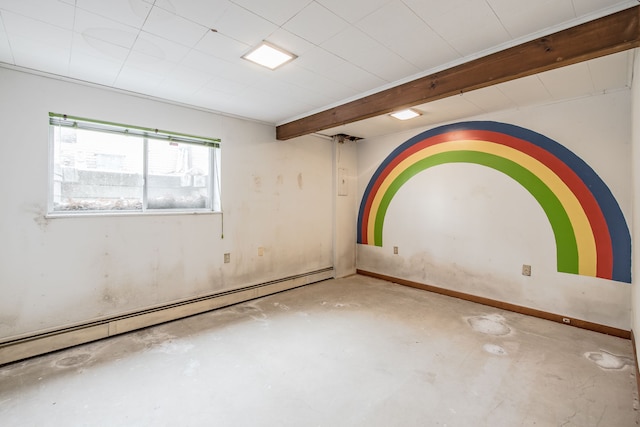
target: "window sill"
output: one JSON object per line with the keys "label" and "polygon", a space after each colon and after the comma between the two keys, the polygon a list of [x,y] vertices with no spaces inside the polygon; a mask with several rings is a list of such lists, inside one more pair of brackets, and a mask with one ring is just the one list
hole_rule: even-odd
{"label": "window sill", "polygon": [[88,218],[86,217],[132,217],[165,216],[175,216],[198,215],[211,215],[222,214],[222,211],[200,210],[176,210],[152,211],[146,210],[148,211],[112,211],[90,212],[50,212],[45,215],[45,219],[71,218],[76,217]]}

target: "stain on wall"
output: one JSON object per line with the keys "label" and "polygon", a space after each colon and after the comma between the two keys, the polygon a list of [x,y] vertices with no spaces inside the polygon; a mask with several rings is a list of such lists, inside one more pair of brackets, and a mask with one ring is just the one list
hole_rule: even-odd
{"label": "stain on wall", "polygon": [[618,203],[606,184],[587,163],[558,142],[531,130],[509,124],[489,121],[472,121],[437,127],[410,138],[390,153],[375,171],[364,192],[358,214],[358,244],[381,246],[385,215],[394,196],[405,183],[417,174],[432,167],[450,163],[472,163],[488,167],[506,174],[525,188],[542,207],[552,227],[556,245],[557,271],[631,283],[631,245],[629,229]]}
{"label": "stain on wall", "polygon": [[258,193],[260,193],[262,190],[262,180],[261,176],[253,175],[253,190]]}

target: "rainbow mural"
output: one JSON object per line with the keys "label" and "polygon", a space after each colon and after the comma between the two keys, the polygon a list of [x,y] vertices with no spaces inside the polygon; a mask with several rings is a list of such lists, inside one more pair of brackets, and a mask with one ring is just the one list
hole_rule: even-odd
{"label": "rainbow mural", "polygon": [[420,172],[432,167],[449,163],[472,163],[487,166],[508,175],[522,185],[536,199],[549,219],[555,237],[557,256],[557,271],[631,283],[631,243],[629,230],[619,205],[609,189],[591,167],[564,146],[538,133],[516,126],[498,122],[476,121],[443,126],[422,133],[401,144],[386,158],[374,173],[364,192],[358,215],[358,244],[382,246],[383,226],[387,210],[394,196],[403,184]]}

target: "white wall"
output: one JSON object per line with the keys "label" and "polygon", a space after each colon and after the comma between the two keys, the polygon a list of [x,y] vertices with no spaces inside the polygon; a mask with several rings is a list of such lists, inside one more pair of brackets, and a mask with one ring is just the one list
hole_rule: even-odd
{"label": "white wall", "polygon": [[[404,185],[395,196],[386,215],[382,247],[357,245],[357,268],[481,296],[628,330],[631,290],[630,284],[557,272],[555,240],[549,221],[539,204],[522,186],[500,172],[474,164],[446,164],[420,173]],[[630,153],[630,90],[524,109],[518,109],[467,119],[472,120],[492,120],[521,126],[547,136],[564,145],[588,163],[611,189],[630,225],[632,201]],[[397,146],[426,129],[417,130],[376,138],[359,142],[358,157],[359,200],[376,167]],[[526,277],[521,274],[522,264],[532,265],[532,277]],[[392,246],[399,246],[399,255],[393,255]]]}
{"label": "white wall", "polygon": [[[333,244],[332,146],[327,141],[312,137],[299,138],[291,142],[276,141],[274,127],[100,89],[0,68],[0,122],[2,129],[0,145],[0,237],[0,339],[21,335],[119,314],[173,301],[285,277],[332,266]],[[53,112],[212,137],[222,138],[222,199],[224,214],[224,240],[221,214],[46,218],[48,175],[48,112]],[[231,263],[223,264],[224,252],[231,252]],[[264,247],[264,256],[258,256],[258,247]]]}
{"label": "white wall", "polygon": [[340,142],[336,140],[332,143],[334,148],[335,204],[334,213],[335,217],[334,238],[334,264],[336,277],[345,277],[356,273],[356,241],[358,197],[357,186],[357,142],[347,140]]}

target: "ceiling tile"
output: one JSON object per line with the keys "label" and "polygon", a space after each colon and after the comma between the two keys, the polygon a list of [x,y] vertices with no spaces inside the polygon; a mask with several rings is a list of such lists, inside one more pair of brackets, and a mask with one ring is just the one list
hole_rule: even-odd
{"label": "ceiling tile", "polygon": [[548,102],[552,100],[551,96],[536,74],[500,84],[496,86],[499,90],[515,104],[520,107]]}
{"label": "ceiling tile", "polygon": [[148,55],[144,53],[136,51],[131,51],[127,57],[125,65],[143,71],[149,72],[159,76],[165,76],[179,64],[165,59],[161,59],[155,56]]}
{"label": "ceiling tile", "polygon": [[114,20],[121,23],[138,28],[142,26],[152,7],[150,4],[141,0],[109,0],[108,2],[103,0],[77,0],[76,5],[77,7]]}
{"label": "ceiling tile", "polygon": [[370,36],[421,70],[426,70],[437,66],[441,64],[450,62],[461,57],[454,50],[421,19],[401,1],[397,0],[386,5],[359,21],[356,26]]}
{"label": "ceiling tile", "polygon": [[173,101],[188,104],[195,104],[193,97],[201,87],[181,80],[165,79],[161,83],[157,85],[154,91],[159,97]]}
{"label": "ceiling tile", "polygon": [[[246,92],[244,96],[238,97],[242,102],[242,107],[241,111],[250,113],[249,117],[253,117],[259,120],[266,121],[273,123],[279,122],[287,117],[290,117],[297,112],[302,111],[310,111],[315,107],[306,103],[304,98],[293,92],[286,93],[282,93],[278,91],[264,90],[258,87],[253,87],[250,91]],[[270,105],[272,108],[261,108],[260,105]]]}
{"label": "ceiling tile", "polygon": [[190,104],[197,104],[195,94],[203,88],[206,82],[210,80],[209,76],[186,69],[182,68],[178,68],[172,71],[173,76],[165,77],[160,83],[155,90],[158,96],[175,101]]}
{"label": "ceiling tile", "polygon": [[9,42],[8,35],[5,30],[2,17],[2,13],[0,10],[0,62],[3,62],[11,64],[15,64],[14,61],[13,56]]}
{"label": "ceiling tile", "polygon": [[189,53],[190,49],[182,45],[166,39],[145,32],[141,32],[132,48],[133,51],[145,54],[162,60],[166,60],[171,62],[178,63]]}
{"label": "ceiling tile", "polygon": [[193,49],[181,63],[184,66],[207,73],[213,76],[247,84],[251,84],[260,78],[260,76],[272,71],[244,60],[238,59],[234,62],[216,58]]}
{"label": "ceiling tile", "polygon": [[440,1],[404,0],[407,5],[451,46],[459,53],[464,56],[470,55],[508,41],[510,36],[487,3],[483,1],[471,0],[452,0],[445,2]]}
{"label": "ceiling tile", "polygon": [[221,33],[231,38],[252,46],[256,45],[266,38],[278,28],[276,25],[256,15],[245,9],[231,3],[226,9],[221,17],[217,19],[212,28],[217,29]]}
{"label": "ceiling tile", "polygon": [[[84,34],[74,33],[73,37],[72,52],[72,57],[79,58],[75,61],[79,64],[82,58],[96,58],[96,73],[99,74],[101,73],[99,62],[117,63],[120,69],[129,55],[129,49],[99,39],[95,39]],[[82,66],[89,66],[88,62]],[[115,80],[116,75],[112,81]]]}
{"label": "ceiling tile", "polygon": [[269,79],[279,80],[279,82],[289,84],[308,91],[309,99],[304,101],[310,104],[319,107],[332,103],[336,99],[344,99],[356,95],[358,92],[336,81],[323,76],[311,70],[305,69],[294,63],[281,69]]}
{"label": "ceiling tile", "polygon": [[[71,30],[62,28],[40,21],[9,12],[3,12],[2,16],[5,30],[9,35],[10,42],[13,46],[14,39],[19,37],[44,46],[68,50],[71,46],[72,36],[73,34]],[[14,45],[15,53],[18,52]]]}
{"label": "ceiling tile", "polygon": [[231,95],[240,93],[247,89],[248,85],[243,82],[243,83],[219,77],[215,77],[203,86],[209,90]]}
{"label": "ceiling tile", "polygon": [[339,17],[328,9],[317,3],[314,2],[310,4],[283,26],[287,30],[314,44],[319,45],[339,32],[349,25],[348,22]]}
{"label": "ceiling tile", "polygon": [[65,76],[67,75],[70,55],[70,47],[58,46],[54,45],[30,38],[26,38],[21,36],[11,36],[10,41],[15,62],[15,65],[36,70],[45,70],[50,73]]}
{"label": "ceiling tile", "polygon": [[[241,93],[230,94],[225,92],[218,91],[213,87],[206,86],[201,88],[192,95],[195,98],[199,101],[199,105],[212,110],[245,117],[251,117],[246,109],[247,105],[252,103],[249,103],[246,98],[243,98]],[[255,105],[253,109],[257,109]]]}
{"label": "ceiling tile", "polygon": [[266,1],[244,0],[233,0],[233,2],[258,15],[261,16],[279,26],[285,23],[311,2],[313,0],[272,0]]}
{"label": "ceiling tile", "polygon": [[466,101],[470,102],[485,112],[493,112],[515,107],[515,104],[495,86],[490,86],[485,88],[480,89],[464,93],[463,97]]}
{"label": "ceiling tile", "polygon": [[486,3],[486,0],[449,0],[445,1],[439,0],[403,0],[404,3],[423,19],[426,21],[431,21],[440,16],[445,16],[455,11],[460,9],[462,5],[469,1],[477,3]]}
{"label": "ceiling tile", "polygon": [[195,47],[196,50],[218,58],[227,59],[235,59],[240,58],[248,51],[251,46],[245,43],[238,41],[218,32],[213,32],[209,31]]}
{"label": "ceiling tile", "polygon": [[392,0],[353,0],[349,1],[339,0],[316,0],[316,2],[322,5],[348,22],[353,24],[391,1]]}
{"label": "ceiling tile", "polygon": [[154,7],[150,13],[142,29],[144,31],[188,47],[193,47],[201,40],[206,33],[210,31],[208,28],[171,13],[159,8]]}
{"label": "ceiling tile", "polygon": [[66,29],[72,29],[74,21],[74,7],[66,3],[49,0],[2,0],[0,3],[0,10],[6,10],[27,17],[47,23],[51,25]]}
{"label": "ceiling tile", "polygon": [[548,71],[539,75],[540,79],[554,99],[559,99],[572,98],[583,95],[593,93],[595,90],[592,81],[589,68],[585,62],[580,63],[557,69]]}
{"label": "ceiling tile", "polygon": [[82,34],[86,36],[105,41],[120,46],[131,49],[138,35],[139,30],[104,17],[81,9],[77,9],[76,14],[74,28],[74,32]]}
{"label": "ceiling tile", "polygon": [[193,69],[182,65],[178,65],[170,70],[165,74],[165,82],[169,80],[171,84],[187,88],[194,88],[196,89],[202,87],[214,77],[212,74],[204,71]]}
{"label": "ceiling tile", "polygon": [[587,15],[597,11],[610,8],[614,5],[632,5],[637,4],[637,1],[621,1],[601,0],[574,0],[573,5],[577,16]]}
{"label": "ceiling tile", "polygon": [[423,113],[423,119],[430,123],[440,123],[452,120],[456,120],[465,118],[480,114],[483,112],[479,107],[468,101],[461,95],[454,96],[442,99],[414,107]]}
{"label": "ceiling tile", "polygon": [[[310,107],[304,104],[300,105],[293,103],[291,100],[278,97],[274,97],[272,93],[255,88],[236,95],[229,95],[206,88],[202,88],[192,96],[199,100],[201,104],[208,108],[230,114],[246,117],[252,117],[253,119],[271,123],[275,123],[284,117],[288,117],[298,111],[307,111]],[[263,108],[262,105],[271,105],[273,108]]]}
{"label": "ceiling tile", "polygon": [[216,22],[233,3],[227,0],[157,0],[155,2],[149,1],[154,5],[167,11],[175,14],[209,28],[214,28]]}
{"label": "ceiling tile", "polygon": [[315,48],[315,45],[296,35],[282,28],[280,28],[273,33],[265,40],[274,44],[298,56],[304,55],[307,52]]}
{"label": "ceiling tile", "polygon": [[253,115],[262,121],[272,123],[280,123],[288,117],[291,117],[299,111],[309,111],[310,107],[305,104],[295,104],[289,101],[284,100],[285,102],[277,104],[278,109],[268,109],[268,111],[253,111]]}
{"label": "ceiling tile", "polygon": [[[203,72],[213,75],[220,75],[219,70],[223,70],[225,66],[228,62],[222,59],[211,56],[196,50],[191,50],[180,64],[186,67]],[[247,73],[246,77],[251,77],[251,73]]]}
{"label": "ceiling tile", "polygon": [[329,52],[320,47],[316,47],[296,60],[296,64],[307,69],[354,89],[359,92],[366,92],[385,84],[384,80],[357,66],[348,62],[332,53]]}
{"label": "ceiling tile", "polygon": [[15,61],[11,50],[9,45],[8,40],[0,38],[0,62],[4,62],[3,63],[15,65]]}
{"label": "ceiling tile", "polygon": [[419,73],[419,69],[368,36],[356,28],[350,27],[345,30],[323,44],[322,47],[342,58],[366,70],[388,82],[392,82]]}
{"label": "ceiling tile", "polygon": [[285,102],[290,102],[299,105],[306,105],[306,111],[310,110],[317,107],[314,103],[313,98],[317,96],[314,92],[285,80],[281,81],[276,79],[271,79],[265,78],[258,81],[248,88],[251,91],[256,91],[257,93],[269,96],[271,102],[277,103],[281,104]]}
{"label": "ceiling tile", "polygon": [[107,58],[88,55],[79,51],[73,50],[71,56],[68,75],[73,78],[109,86],[113,84],[118,76],[122,66],[122,62]]}
{"label": "ceiling tile", "polygon": [[631,77],[630,75],[633,61],[633,50],[629,50],[589,61],[587,64],[591,73],[592,81],[595,89],[597,92],[627,87],[630,83]]}
{"label": "ceiling tile", "polygon": [[551,27],[575,18],[575,14],[571,0],[542,0],[538,1],[524,0],[486,0],[490,5],[506,29],[513,38],[522,37],[539,31],[547,27]]}
{"label": "ceiling tile", "polygon": [[162,80],[164,80],[164,75],[140,69],[126,64],[121,70],[114,84],[116,88],[127,90],[139,93],[153,93]]}
{"label": "ceiling tile", "polygon": [[94,56],[98,58],[107,58],[116,60],[122,62],[126,59],[129,54],[129,49],[123,47],[115,44],[110,43],[101,39],[97,39],[89,36],[85,33],[81,34],[75,33],[73,43],[73,51],[77,51],[83,54]]}

